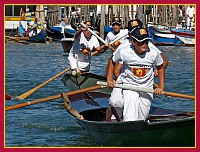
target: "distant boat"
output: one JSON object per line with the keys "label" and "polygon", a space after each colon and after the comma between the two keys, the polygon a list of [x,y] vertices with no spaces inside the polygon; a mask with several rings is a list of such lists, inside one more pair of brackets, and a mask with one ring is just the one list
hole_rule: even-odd
{"label": "distant boat", "polygon": [[149,26],[148,29],[149,34],[152,40],[152,43],[156,45],[183,45],[183,42],[174,35],[170,30],[166,29],[160,29],[154,26]]}
{"label": "distant boat", "polygon": [[27,41],[32,42],[45,42],[46,40],[46,34],[44,30],[42,29],[38,29],[37,32],[37,34],[29,35],[29,40]]}
{"label": "distant boat", "polygon": [[[28,42],[41,43],[45,42],[46,40],[46,34],[44,30],[43,29],[31,30],[26,36],[26,32],[24,27],[23,25],[27,25],[26,24],[26,21],[25,21],[21,21],[18,30],[19,35],[17,35],[18,38],[22,40],[23,40],[25,36],[26,39],[24,39]],[[23,24],[22,26],[22,22],[23,22]],[[20,36],[21,38],[18,37]]]}
{"label": "distant boat", "polygon": [[181,40],[184,44],[184,45],[189,46],[194,46],[195,44],[195,31],[193,31],[185,29],[181,29],[171,28],[170,31],[174,34],[175,34],[177,38]]}
{"label": "distant boat", "polygon": [[170,28],[170,31],[174,34],[179,36],[192,37],[194,38],[195,36],[195,31],[193,31],[186,29],[180,29],[174,28]]}
{"label": "distant boat", "polygon": [[189,37],[180,36],[176,35],[176,37],[180,39],[184,44],[186,46],[194,46],[195,44],[195,38]]}
{"label": "distant boat", "polygon": [[64,53],[69,53],[70,50],[73,44],[74,40],[74,38],[62,38],[60,41],[63,48]]}
{"label": "distant boat", "polygon": [[74,35],[76,32],[76,30],[75,30],[69,26],[51,26],[47,24],[46,30],[47,36],[53,39],[54,40],[61,40],[63,38],[70,38],[74,37]]}

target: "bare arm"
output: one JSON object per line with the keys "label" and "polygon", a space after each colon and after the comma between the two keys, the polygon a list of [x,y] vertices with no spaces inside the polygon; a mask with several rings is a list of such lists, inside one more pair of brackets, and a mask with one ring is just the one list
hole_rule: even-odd
{"label": "bare arm", "polygon": [[108,87],[114,87],[115,82],[113,78],[113,74],[115,66],[115,64],[112,59],[112,58],[111,56],[108,62],[107,68],[106,69],[107,81]]}
{"label": "bare arm", "polygon": [[114,73],[114,74],[117,79],[120,74],[123,66],[123,64],[119,63],[118,63],[116,63]]}
{"label": "bare arm", "polygon": [[167,68],[168,64],[168,62],[164,55],[163,54],[162,52],[161,54],[160,54],[163,60],[163,67],[166,68]]}
{"label": "bare arm", "polygon": [[155,89],[154,93],[158,95],[162,94],[164,90],[164,86],[165,74],[165,70],[163,65],[159,65],[161,66],[157,66],[158,74],[159,82],[159,86]]}
{"label": "bare arm", "polygon": [[[164,55],[161,53],[160,54],[161,58],[162,56],[163,61],[163,65],[164,69],[167,68],[168,64],[168,62]],[[155,70],[154,71],[154,76],[156,76],[156,78],[159,74],[157,69]]]}
{"label": "bare arm", "polygon": [[79,28],[75,35],[76,40],[80,35],[82,31],[82,30],[83,29]]}
{"label": "bare arm", "polygon": [[100,53],[102,53],[106,51],[109,47],[110,46],[112,46],[108,43],[107,45],[103,45],[96,48],[94,49]]}

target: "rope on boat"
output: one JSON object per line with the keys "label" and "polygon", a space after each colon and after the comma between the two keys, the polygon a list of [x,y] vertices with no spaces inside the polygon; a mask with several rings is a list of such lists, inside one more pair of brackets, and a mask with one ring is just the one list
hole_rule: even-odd
{"label": "rope on boat", "polygon": [[62,93],[61,95],[64,101],[64,104],[66,109],[70,114],[79,119],[83,120],[84,119],[83,116],[78,113],[78,111],[72,108],[70,101],[68,97],[65,93]]}

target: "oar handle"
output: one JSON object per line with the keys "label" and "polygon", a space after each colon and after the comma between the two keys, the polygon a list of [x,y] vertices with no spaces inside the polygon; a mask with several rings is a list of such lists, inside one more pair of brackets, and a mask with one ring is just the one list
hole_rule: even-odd
{"label": "oar handle", "polygon": [[[107,45],[107,43],[99,36],[93,31],[89,28],[88,27],[89,32],[90,32],[98,39],[105,45]],[[113,51],[115,51],[115,48],[111,47],[113,46],[108,45],[109,48]],[[83,23],[79,23],[85,28],[86,28],[86,25]]]}
{"label": "oar handle", "polygon": [[[154,89],[148,88],[136,87],[132,85],[120,84],[115,84],[116,89],[117,88],[120,88],[134,91],[143,92],[150,93],[154,93]],[[97,85],[107,86],[107,82],[97,81]]]}
{"label": "oar handle", "polygon": [[114,44],[115,42],[127,36],[129,34],[127,33],[126,33],[120,37],[117,38],[110,42],[110,44]]}
{"label": "oar handle", "polygon": [[[124,89],[136,91],[140,92],[153,93],[154,93],[154,89],[148,88],[135,87],[135,86],[123,84],[115,84],[115,87]],[[195,96],[194,96],[183,94],[171,92],[168,92],[164,91],[163,94],[167,96],[177,97],[181,98],[192,99],[194,100],[195,98]],[[97,81],[97,85],[107,86],[107,82],[105,82]]]}

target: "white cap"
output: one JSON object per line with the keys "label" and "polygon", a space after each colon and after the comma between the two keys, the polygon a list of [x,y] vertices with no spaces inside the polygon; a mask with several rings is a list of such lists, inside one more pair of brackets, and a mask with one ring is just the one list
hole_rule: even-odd
{"label": "white cap", "polygon": [[29,8],[26,8],[26,11],[29,11]]}

